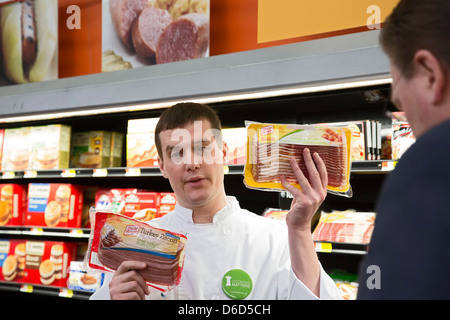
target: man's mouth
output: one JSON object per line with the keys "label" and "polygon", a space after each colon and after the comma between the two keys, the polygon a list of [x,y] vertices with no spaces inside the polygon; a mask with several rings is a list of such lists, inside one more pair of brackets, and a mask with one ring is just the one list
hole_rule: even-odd
{"label": "man's mouth", "polygon": [[189,178],[186,182],[189,183],[193,183],[198,182],[204,179],[205,178],[198,176],[193,177]]}

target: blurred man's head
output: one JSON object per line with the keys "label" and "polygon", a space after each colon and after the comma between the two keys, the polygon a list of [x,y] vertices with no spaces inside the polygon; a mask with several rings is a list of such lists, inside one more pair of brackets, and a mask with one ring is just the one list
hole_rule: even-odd
{"label": "blurred man's head", "polygon": [[393,80],[392,87],[392,100],[399,110],[404,110],[416,136],[418,137],[436,125],[450,119],[450,0],[401,0],[384,24],[381,32],[380,41],[383,48],[390,58],[391,62],[391,72]]}

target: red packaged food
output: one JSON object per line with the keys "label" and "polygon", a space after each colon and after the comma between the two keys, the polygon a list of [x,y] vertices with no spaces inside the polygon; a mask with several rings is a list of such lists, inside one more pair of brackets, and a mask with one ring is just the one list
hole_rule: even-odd
{"label": "red packaged food", "polygon": [[183,235],[160,229],[126,216],[109,212],[94,211],[91,214],[91,232],[86,264],[88,268],[109,272],[114,272],[124,260],[144,261],[149,267],[139,271],[149,285],[162,291],[166,291],[180,283],[184,263],[185,249],[187,237]]}
{"label": "red packaged food", "polygon": [[61,227],[80,228],[81,224],[83,197],[82,188],[71,184],[37,183],[30,183],[28,187],[28,199],[27,210],[24,224],[28,226]]}

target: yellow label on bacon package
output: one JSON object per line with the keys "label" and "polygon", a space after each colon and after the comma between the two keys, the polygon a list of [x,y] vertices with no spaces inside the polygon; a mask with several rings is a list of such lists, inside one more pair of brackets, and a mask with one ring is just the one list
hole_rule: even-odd
{"label": "yellow label on bacon package", "polygon": [[351,130],[344,127],[328,127],[312,125],[298,125],[246,122],[247,132],[247,160],[244,172],[244,184],[249,188],[270,191],[284,190],[280,180],[281,175],[285,177],[291,184],[300,189],[297,179],[290,165],[290,158],[294,157],[306,178],[308,178],[308,172],[303,157],[303,149],[308,148],[311,153],[318,153],[327,168],[328,178],[327,192],[351,198],[352,192],[349,181],[351,164]]}

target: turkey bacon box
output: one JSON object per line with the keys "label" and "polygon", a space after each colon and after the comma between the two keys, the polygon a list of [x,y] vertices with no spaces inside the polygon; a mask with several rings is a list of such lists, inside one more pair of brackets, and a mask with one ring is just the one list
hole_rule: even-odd
{"label": "turkey bacon box", "polygon": [[91,232],[87,257],[87,267],[103,271],[114,272],[124,260],[144,261],[149,268],[139,271],[149,285],[162,291],[166,291],[179,284],[184,262],[184,255],[187,237],[183,235],[154,227],[129,217],[109,212],[91,211]]}

